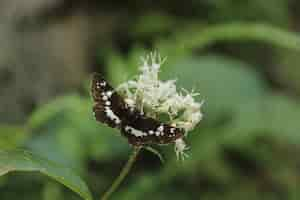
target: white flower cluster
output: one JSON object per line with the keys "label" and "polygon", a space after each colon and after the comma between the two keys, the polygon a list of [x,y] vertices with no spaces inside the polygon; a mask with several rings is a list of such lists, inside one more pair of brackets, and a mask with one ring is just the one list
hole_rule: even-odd
{"label": "white flower cluster", "polygon": [[[193,97],[199,94],[197,94],[192,92],[190,93],[182,89],[182,91],[178,93],[175,84],[176,80],[171,80],[163,81],[159,80],[158,75],[161,66],[164,62],[157,53],[151,53],[151,54],[142,59],[142,63],[140,67],[141,73],[135,80],[128,81],[120,85],[117,90],[118,90],[124,93],[125,100],[129,106],[137,108],[143,113],[151,117],[157,118],[158,114],[166,114],[170,117],[168,123],[185,130],[185,137],[188,131],[191,131],[202,118],[201,108],[202,102],[200,103],[196,102]],[[187,148],[182,138],[180,138],[175,141],[175,152],[178,157],[183,158],[187,155],[184,152]]]}

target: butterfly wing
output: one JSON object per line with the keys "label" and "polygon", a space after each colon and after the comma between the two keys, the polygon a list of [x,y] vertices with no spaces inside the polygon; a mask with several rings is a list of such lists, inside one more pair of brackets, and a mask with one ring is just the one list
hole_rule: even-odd
{"label": "butterfly wing", "polygon": [[146,117],[142,115],[139,115],[134,118],[134,120],[131,120],[122,126],[122,132],[128,139],[129,143],[136,146],[137,145],[160,144],[168,144],[183,136],[184,132],[182,129],[171,126],[167,124],[162,123],[152,118]]}
{"label": "butterfly wing", "polygon": [[182,137],[185,132],[181,129],[162,123],[159,121],[149,117],[142,115],[138,110],[130,108],[124,101],[122,97],[117,93],[114,90],[101,75],[95,73],[93,77],[91,91],[93,99],[95,103],[93,109],[96,120],[106,124],[113,128],[117,128],[121,129],[122,134],[128,139],[129,143],[135,146],[153,144],[167,144],[173,142],[178,138]]}
{"label": "butterfly wing", "polygon": [[93,109],[94,114],[97,121],[104,123],[113,128],[115,127],[120,128],[123,117],[124,110],[125,106],[125,104],[123,100],[114,90],[105,79],[101,78],[103,77],[97,73],[93,75],[91,90],[92,96],[95,103]]}

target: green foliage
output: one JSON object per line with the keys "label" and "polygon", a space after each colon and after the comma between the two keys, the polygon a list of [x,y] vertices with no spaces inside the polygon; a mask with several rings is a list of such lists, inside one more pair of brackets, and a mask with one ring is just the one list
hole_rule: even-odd
{"label": "green foliage", "polygon": [[1,137],[0,142],[0,149],[12,149],[17,148],[17,147],[22,145],[30,136],[29,132],[25,130],[26,129],[22,126],[13,125],[1,124],[0,127],[0,133]]}
{"label": "green foliage", "polygon": [[[81,164],[87,157],[91,157],[95,159],[108,160],[121,154],[126,154],[128,150],[126,143],[121,138],[116,135],[117,131],[106,127],[102,124],[100,124],[94,120],[92,113],[92,103],[90,98],[84,98],[77,95],[71,95],[69,96],[61,97],[46,105],[33,114],[29,122],[38,121],[44,123],[30,123],[32,128],[38,136],[29,141],[27,145],[29,148],[42,155],[62,163],[74,165],[77,168],[82,168]],[[111,145],[106,140],[116,140],[115,144]],[[44,113],[51,113],[51,115],[44,115]]]}
{"label": "green foliage", "polygon": [[277,25],[286,26],[288,21],[289,13],[288,5],[289,7],[289,2],[284,0],[274,0],[270,1],[250,0],[241,1],[227,0],[209,0],[209,2],[215,11],[210,13],[210,17],[215,21],[221,22],[236,21],[241,21],[241,20],[245,21],[256,20],[258,19],[264,21],[268,21],[268,23],[276,24]]}
{"label": "green foliage", "polygon": [[[274,26],[278,24],[283,28],[288,20],[287,2],[283,0],[269,1],[249,1],[242,2],[224,1],[204,1],[200,3],[194,2],[187,6],[195,5],[194,11],[198,14],[205,10],[200,7],[206,5],[209,11],[206,18],[194,17],[186,18],[160,12],[144,13],[130,25],[128,33],[124,34],[137,39],[129,45],[125,55],[120,49],[109,48],[101,51],[105,58],[107,79],[115,86],[124,81],[133,78],[138,71],[139,58],[149,51],[144,44],[144,40],[168,59],[161,69],[161,79],[177,79],[178,86],[199,92],[198,100],[204,100],[203,110],[204,118],[196,129],[189,134],[187,140],[190,147],[189,153],[190,157],[184,162],[177,162],[172,146],[150,147],[140,155],[137,164],[130,173],[130,177],[113,196],[116,199],[248,199],[300,199],[299,185],[300,181],[299,168],[300,159],[298,158],[300,141],[299,134],[300,105],[298,101],[279,90],[275,92],[265,76],[267,70],[263,68],[264,62],[258,62],[259,58],[253,62],[249,63],[235,55],[241,52],[224,50],[222,45],[254,42],[277,48],[276,58],[271,58],[276,65],[275,74],[278,82],[299,89],[297,62],[300,46],[300,35]],[[72,168],[87,179],[92,192],[99,197],[111,183],[128,157],[130,147],[125,138],[121,137],[119,131],[105,126],[94,119],[92,113],[92,102],[90,96],[75,93],[56,98],[37,108],[23,126],[11,125],[0,125],[0,174],[3,175],[11,171],[39,172],[54,179],[77,193],[84,199],[92,199],[89,190],[84,182],[69,169]],[[31,188],[26,188],[24,194],[30,199],[79,199],[54,182],[32,176],[24,178],[17,173],[17,177],[5,176],[0,178],[0,199],[15,199],[15,194],[8,189],[14,190],[30,184]],[[23,148],[29,151],[13,151],[18,148]],[[164,158],[163,164],[156,157]],[[220,23],[210,24],[215,21]],[[259,23],[253,22],[259,19]]]}
{"label": "green foliage", "polygon": [[224,57],[210,55],[212,56],[190,57],[180,60],[175,64],[162,68],[162,77],[168,79],[168,78],[177,77],[178,85],[189,90],[193,90],[201,92],[198,98],[199,102],[201,99],[205,101],[204,106],[205,118],[205,122],[218,120],[223,116],[231,112],[234,112],[239,105],[261,98],[264,94],[266,90],[266,86],[264,82],[260,80],[259,76],[255,71],[251,70],[251,67],[244,63],[239,61]]}
{"label": "green foliage", "polygon": [[300,78],[299,80],[300,74],[300,69],[298,66],[297,68],[299,61],[300,63],[299,56],[299,52],[290,51],[286,51],[282,52],[280,50],[277,54],[276,58],[274,58],[274,64],[275,62],[274,69],[274,73],[278,82],[286,87],[290,88],[290,90],[295,91],[298,96],[300,93]]}
{"label": "green foliage", "polygon": [[[194,89],[200,92],[199,100],[204,98],[204,120],[201,126],[189,135],[191,149],[190,158],[182,164],[178,163],[172,153],[166,152],[168,161],[161,171],[146,172],[137,180],[117,194],[117,198],[134,199],[144,198],[148,194],[156,194],[156,198],[161,199],[170,198],[170,192],[173,199],[196,199],[200,197],[207,199],[223,198],[228,199],[241,198],[246,194],[248,199],[276,199],[281,191],[291,191],[280,194],[287,198],[292,194],[298,196],[297,187],[292,186],[298,181],[299,175],[294,182],[290,183],[288,178],[297,173],[296,165],[300,160],[295,160],[294,156],[285,156],[291,152],[296,152],[300,141],[297,133],[300,110],[299,104],[290,98],[278,96],[273,94],[262,79],[261,75],[255,72],[253,67],[234,59],[222,56],[209,55],[200,57],[190,56],[183,57],[162,68],[162,78],[176,78],[179,85],[185,88]],[[266,176],[263,180],[270,184],[260,191],[258,189],[262,176]],[[186,185],[180,190],[172,190],[168,192],[169,189],[178,185]],[[209,190],[201,189],[208,186]],[[274,173],[268,173],[274,169]],[[246,165],[246,170],[242,165]],[[224,192],[215,192],[219,190]]]}
{"label": "green foliage", "polygon": [[171,38],[167,40],[163,40],[158,42],[156,46],[160,51],[164,55],[170,55],[176,57],[192,53],[190,52],[196,49],[202,49],[206,47],[210,46],[219,42],[257,41],[270,44],[276,46],[293,50],[298,51],[300,50],[300,39],[299,35],[283,30],[267,24],[249,23],[230,23],[228,24],[211,25],[205,27],[193,24],[180,31]]}
{"label": "green foliage", "polygon": [[[206,126],[201,126],[190,134],[190,158],[183,163],[178,163],[172,154],[168,154],[168,161],[162,170],[157,172],[152,171],[144,174],[130,186],[123,190],[117,197],[135,198],[139,199],[148,194],[156,194],[158,199],[170,198],[169,188],[180,186],[179,190],[172,190],[172,199],[196,199],[200,197],[207,199],[223,198],[228,199],[242,197],[244,193],[251,199],[274,199],[281,190],[286,191],[291,190],[294,196],[298,194],[295,185],[299,176],[291,184],[289,178],[297,173],[296,165],[300,160],[288,155],[292,152],[297,152],[297,145],[299,145],[298,122],[300,112],[298,103],[287,97],[272,95],[265,85],[256,74],[241,62],[234,61],[228,58],[212,56],[194,58],[188,58],[169,68],[165,75],[179,76],[178,81],[184,86],[195,86],[207,100],[207,104],[204,104],[205,117],[203,123],[214,121]],[[259,191],[261,175],[269,185]],[[283,192],[284,197],[289,198],[288,192]],[[224,117],[224,111],[228,112]]]}
{"label": "green foliage", "polygon": [[86,184],[76,175],[68,168],[61,166],[35,155],[25,151],[0,151],[0,174],[1,176],[10,172],[17,171],[21,171],[30,172],[34,171],[39,172],[56,180],[72,190],[80,195],[83,199],[88,200],[92,200],[92,197],[90,193]]}
{"label": "green foliage", "polygon": [[297,131],[300,130],[299,118],[300,116],[300,103],[283,96],[269,95],[257,101],[249,102],[242,106],[240,104],[234,116],[235,120],[224,130],[227,132],[227,136],[229,140],[242,142],[257,136],[271,137],[276,140],[289,143],[297,145],[300,140],[300,136]]}

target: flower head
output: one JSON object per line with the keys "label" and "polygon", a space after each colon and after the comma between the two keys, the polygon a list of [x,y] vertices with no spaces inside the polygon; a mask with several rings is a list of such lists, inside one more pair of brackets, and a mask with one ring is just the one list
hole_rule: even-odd
{"label": "flower head", "polygon": [[[151,54],[141,59],[142,63],[139,67],[141,73],[136,79],[127,81],[119,86],[117,90],[123,93],[126,103],[130,106],[139,110],[143,114],[150,117],[157,118],[162,114],[166,114],[170,117],[167,123],[185,130],[185,134],[184,137],[186,137],[188,132],[192,130],[199,122],[202,118],[201,107],[203,102],[196,102],[194,98],[199,94],[182,89],[178,91],[175,84],[177,80],[168,80],[164,81],[160,80],[158,75],[161,66],[165,61],[167,59],[162,59],[158,53],[149,53]],[[188,149],[182,137],[175,141],[175,151],[178,158],[183,159],[188,155],[184,151]]]}

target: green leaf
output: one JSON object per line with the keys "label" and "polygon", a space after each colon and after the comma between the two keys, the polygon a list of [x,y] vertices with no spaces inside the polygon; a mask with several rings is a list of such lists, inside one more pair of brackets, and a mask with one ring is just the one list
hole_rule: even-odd
{"label": "green leaf", "polygon": [[234,119],[224,130],[226,133],[226,141],[233,143],[241,143],[247,142],[254,139],[258,136],[268,136],[277,139],[282,142],[287,142],[290,144],[300,144],[300,137],[299,132],[300,126],[299,122],[300,114],[300,103],[290,98],[282,96],[270,95],[264,97],[264,98],[258,101],[248,102],[247,104],[241,105],[235,114]]}
{"label": "green leaf", "polygon": [[289,21],[289,17],[290,13],[289,12],[290,2],[283,0],[268,0],[264,1],[258,0],[253,0],[249,1],[238,2],[234,1],[210,1],[210,6],[215,8],[214,12],[209,13],[210,18],[212,18],[214,22],[226,22],[237,21],[241,22],[252,21],[256,21],[260,20],[272,24],[288,27]]}
{"label": "green leaf", "polygon": [[47,182],[46,182],[42,193],[43,195],[43,200],[54,200],[52,199],[59,200],[63,200],[63,195],[62,188],[57,184],[53,181],[49,181]]}
{"label": "green leaf", "polygon": [[0,151],[0,176],[1,176],[10,172],[16,171],[31,172],[39,172],[59,182],[78,194],[85,200],[92,200],[91,194],[87,186],[80,177],[73,173],[73,171],[57,164],[49,161],[31,153],[26,151],[14,150],[16,151]]}
{"label": "green leaf", "polygon": [[113,86],[117,86],[117,85],[126,81],[133,78],[133,77],[137,75],[138,71],[138,68],[141,63],[141,57],[144,57],[148,53],[146,49],[137,45],[133,47],[128,56],[124,57],[120,53],[116,52],[112,52],[109,56],[107,61],[108,63],[107,71],[108,79]]}
{"label": "green leaf", "polygon": [[186,57],[166,67],[162,67],[161,71],[163,79],[176,79],[177,81],[178,88],[184,88],[190,91],[194,89],[195,92],[200,93],[200,96],[197,96],[198,100],[204,100],[203,110],[204,114],[204,121],[218,121],[220,117],[226,116],[237,109],[238,106],[244,104],[249,101],[260,98],[266,93],[266,84],[261,80],[259,75],[247,64],[240,61],[225,57],[210,55],[212,56],[190,57]]}
{"label": "green leaf", "polygon": [[300,74],[300,69],[298,66],[299,61],[300,63],[299,52],[286,51],[282,50],[283,51],[278,51],[278,53],[274,58],[272,62],[276,63],[274,66],[273,70],[274,76],[278,82],[279,83],[283,86],[287,88],[292,92],[298,95],[300,94],[300,78],[299,80]]}
{"label": "green leaf", "polygon": [[66,109],[68,109],[74,105],[69,103],[78,96],[76,95],[70,95],[65,98],[61,98],[59,97],[55,99],[49,103],[41,106],[41,109],[38,109],[32,113],[27,122],[27,127],[34,130],[39,129],[45,125],[46,125],[50,122],[49,121],[54,119],[58,114],[62,114],[64,113]]}
{"label": "green leaf", "polygon": [[127,64],[127,60],[119,53],[115,51],[112,51],[108,56],[107,63],[108,67],[107,68],[107,78],[111,85],[115,86],[114,85],[125,81],[129,78],[130,74]]}
{"label": "green leaf", "polygon": [[238,41],[258,41],[264,43],[270,44],[276,47],[279,47],[297,51],[300,51],[300,38],[299,34],[294,33],[267,24],[239,23],[233,23],[231,24],[225,24],[213,25],[205,27],[197,25],[193,25],[185,28],[177,34],[175,34],[173,38],[167,40],[159,41],[156,46],[160,51],[164,55],[173,56],[179,56],[190,54],[192,50],[198,49],[202,49],[217,43],[227,41],[233,42]]}
{"label": "green leaf", "polygon": [[[84,166],[84,161],[89,158],[100,160],[111,160],[122,155],[127,155],[129,150],[129,146],[125,138],[123,138],[117,129],[113,129],[108,127],[102,123],[97,122],[92,113],[92,98],[85,98],[78,95],[69,95],[67,96],[59,97],[35,111],[30,121],[30,126],[36,136],[27,142],[26,148],[36,153],[53,161],[61,163],[65,165],[71,165],[78,170]],[[52,112],[52,114],[47,114],[47,112]]]}
{"label": "green leaf", "polygon": [[164,15],[160,13],[149,13],[151,14],[142,15],[142,16],[138,18],[136,23],[132,25],[132,28],[130,33],[135,37],[151,37],[151,36],[171,31],[174,26],[178,25],[179,20],[181,23],[185,22],[182,20],[180,21],[180,18],[176,18],[166,15]]}
{"label": "green leaf", "polygon": [[23,144],[30,135],[25,129],[23,126],[1,124],[0,127],[0,149],[14,149]]}

